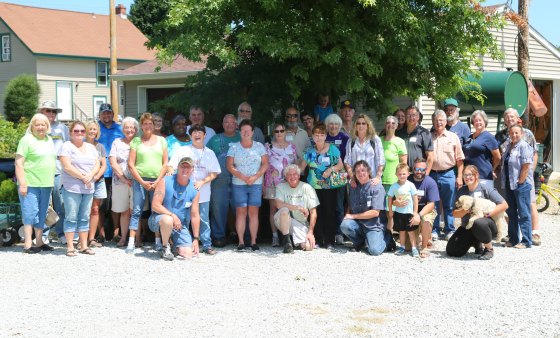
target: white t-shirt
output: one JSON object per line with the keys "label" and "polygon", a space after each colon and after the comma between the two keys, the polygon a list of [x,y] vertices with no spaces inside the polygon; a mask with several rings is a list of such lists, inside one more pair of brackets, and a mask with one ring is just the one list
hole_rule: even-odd
{"label": "white t-shirt", "polygon": [[[205,126],[205,133],[204,144],[207,145],[208,141],[216,134],[215,132],[211,127]],[[189,133],[191,126],[192,125],[188,125],[186,131],[186,133],[190,135]]]}
{"label": "white t-shirt", "polygon": [[[176,150],[168,163],[169,166],[176,170],[179,162],[183,157],[189,157],[193,160],[195,167],[191,179],[196,182],[202,180],[210,173],[221,174],[221,169],[219,163],[215,154],[212,150],[206,147],[199,149],[191,145],[183,146]],[[209,181],[201,187],[200,192],[199,203],[209,202],[211,194],[211,185]]]}

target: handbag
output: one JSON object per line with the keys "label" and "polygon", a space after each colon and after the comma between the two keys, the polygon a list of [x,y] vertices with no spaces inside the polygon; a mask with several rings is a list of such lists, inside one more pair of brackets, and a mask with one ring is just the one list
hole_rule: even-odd
{"label": "handbag", "polygon": [[328,182],[331,188],[339,188],[345,186],[348,182],[348,173],[344,170],[346,169],[343,169],[337,172],[333,171],[329,177],[327,179]]}
{"label": "handbag", "polygon": [[59,217],[58,215],[52,206],[50,204],[47,210],[47,215],[45,220],[45,224],[50,227],[54,225],[59,221]]}

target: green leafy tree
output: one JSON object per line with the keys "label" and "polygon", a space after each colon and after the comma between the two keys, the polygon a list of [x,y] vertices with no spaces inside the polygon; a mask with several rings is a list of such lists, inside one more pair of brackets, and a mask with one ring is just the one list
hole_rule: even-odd
{"label": "green leafy tree", "polygon": [[40,92],[40,88],[38,83],[34,76],[26,74],[22,74],[10,80],[5,90],[4,109],[6,117],[9,121],[18,122],[23,117],[30,119],[36,112],[38,105],[39,96]]}
{"label": "green leafy tree", "polygon": [[24,135],[28,125],[27,119],[22,119],[20,123],[16,124],[10,121],[0,120],[0,158],[14,158],[17,147],[19,141]]}
{"label": "green leafy tree", "polygon": [[153,38],[163,39],[166,35],[162,23],[166,18],[169,11],[169,0],[136,0],[132,4],[130,10],[129,19],[144,35],[150,39]]}
{"label": "green leafy tree", "polygon": [[179,53],[192,61],[206,60],[207,70],[188,80],[186,88],[191,100],[210,101],[213,107],[227,106],[230,110],[244,98],[252,103],[256,112],[266,115],[296,101],[309,110],[317,93],[331,94],[333,101],[341,94],[363,102],[368,106],[386,110],[393,95],[406,95],[415,97],[423,93],[436,98],[454,93],[468,85],[462,77],[478,64],[480,54],[501,57],[489,29],[502,27],[504,20],[500,17],[482,9],[477,0],[396,0],[387,1],[365,0],[239,0],[235,1],[183,0],[169,0],[170,9],[165,21],[160,24],[166,34],[151,37],[149,46],[158,49],[161,61],[168,62]]}

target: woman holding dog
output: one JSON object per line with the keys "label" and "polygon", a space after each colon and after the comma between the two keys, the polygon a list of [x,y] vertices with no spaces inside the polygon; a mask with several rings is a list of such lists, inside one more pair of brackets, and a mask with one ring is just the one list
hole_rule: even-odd
{"label": "woman holding dog", "polygon": [[[532,247],[531,195],[535,196],[532,192],[533,182],[533,162],[534,148],[529,145],[523,138],[523,128],[518,125],[509,126],[509,134],[511,142],[504,152],[501,163],[501,185],[505,192],[507,203],[511,206],[507,211],[509,220],[508,229],[509,240],[506,244],[506,246],[520,249]],[[521,238],[518,236],[521,231]]]}
{"label": "woman holding dog", "polygon": [[463,175],[463,181],[465,185],[458,190],[456,197],[456,202],[462,196],[466,195],[475,198],[482,198],[490,200],[496,204],[496,208],[489,213],[485,214],[484,218],[476,220],[470,229],[466,229],[469,219],[469,211],[462,208],[457,208],[453,210],[453,216],[457,218],[461,218],[461,225],[448,241],[446,249],[447,254],[452,257],[461,257],[465,255],[471,247],[475,247],[475,252],[480,260],[488,260],[492,258],[494,253],[492,243],[492,239],[498,233],[496,224],[492,217],[506,211],[508,205],[502,196],[492,186],[484,184],[480,184],[478,169],[472,165],[468,165],[464,168]]}

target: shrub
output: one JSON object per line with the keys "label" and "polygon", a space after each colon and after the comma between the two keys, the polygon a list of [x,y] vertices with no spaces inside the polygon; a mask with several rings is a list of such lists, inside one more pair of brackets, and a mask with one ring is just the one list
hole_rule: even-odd
{"label": "shrub", "polygon": [[4,179],[0,184],[0,202],[3,203],[13,203],[18,202],[18,197],[17,186],[15,182],[11,179]]}
{"label": "shrub", "polygon": [[40,87],[36,79],[31,75],[23,74],[11,79],[5,89],[4,108],[6,117],[9,121],[18,122],[22,117],[26,117],[28,120],[35,114],[38,107],[38,103],[40,91]]}
{"label": "shrub", "polygon": [[19,141],[24,135],[28,125],[27,119],[23,118],[20,123],[16,124],[12,122],[4,120],[0,120],[0,158],[14,158],[17,147]]}

